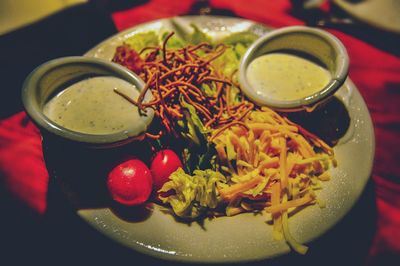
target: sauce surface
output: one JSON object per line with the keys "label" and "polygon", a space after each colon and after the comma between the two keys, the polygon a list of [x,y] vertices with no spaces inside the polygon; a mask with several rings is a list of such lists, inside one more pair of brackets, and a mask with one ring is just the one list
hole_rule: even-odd
{"label": "sauce surface", "polygon": [[311,61],[295,55],[283,53],[269,53],[261,56],[252,61],[247,68],[246,75],[249,83],[253,87],[257,94],[276,100],[296,100],[304,98],[313,94],[324,88],[330,81],[330,74],[326,69]]}
{"label": "sauce surface", "polygon": [[139,93],[135,86],[124,80],[114,77],[105,76],[103,77],[95,77],[80,81],[66,88],[46,103],[43,110],[45,115],[50,119],[60,125],[68,129],[84,133],[93,134],[107,134],[119,132],[130,129],[136,125],[140,117],[137,107],[119,95],[114,92],[114,87],[123,93],[133,99],[138,99]]}

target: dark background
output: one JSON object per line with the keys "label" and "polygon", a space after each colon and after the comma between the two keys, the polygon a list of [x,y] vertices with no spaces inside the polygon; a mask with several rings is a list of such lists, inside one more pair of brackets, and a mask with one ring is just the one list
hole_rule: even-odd
{"label": "dark background", "polygon": [[[11,196],[0,183],[0,265],[26,265],[30,264],[53,265],[79,265],[83,264],[96,265],[118,265],[125,262],[134,265],[176,265],[176,263],[162,261],[142,255],[121,246],[104,237],[81,220],[52,179],[49,185],[48,199],[49,205],[45,215],[40,216]],[[111,4],[107,1],[96,2],[66,10],[25,28],[0,36],[0,59],[2,64],[1,77],[3,90],[8,92],[0,97],[0,119],[22,110],[20,99],[20,89],[24,79],[34,67],[50,59],[70,55],[79,55],[84,53],[96,44],[117,32],[109,15],[114,10],[131,6],[133,1],[127,1],[120,5]],[[293,253],[289,255],[269,261],[255,262],[248,265],[320,265],[365,265],[370,245],[374,234],[376,218],[374,185],[370,180],[362,196],[353,209],[335,228],[310,244],[309,254],[302,256]],[[395,265],[390,255],[380,258],[381,265]]]}

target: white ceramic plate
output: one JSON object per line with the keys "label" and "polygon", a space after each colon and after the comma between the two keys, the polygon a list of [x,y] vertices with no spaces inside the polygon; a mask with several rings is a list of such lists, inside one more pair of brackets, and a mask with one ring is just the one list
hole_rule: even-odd
{"label": "white ceramic plate", "polygon": [[[147,219],[137,222],[129,222],[121,219],[108,208],[78,210],[78,215],[99,231],[114,240],[137,251],[163,259],[190,262],[240,262],[264,259],[284,254],[291,251],[285,241],[275,241],[272,237],[272,226],[265,223],[270,218],[266,215],[243,214],[233,217],[222,217],[205,221],[203,227],[196,223],[190,225],[178,222],[170,215],[161,212],[159,206],[154,205],[152,213]],[[346,103],[351,119],[350,129],[335,148],[338,163],[338,167],[332,170],[333,180],[323,183],[323,187],[318,196],[326,202],[326,208],[321,209],[317,206],[308,207],[289,219],[290,229],[294,237],[301,242],[306,243],[320,236],[338,222],[349,211],[362,192],[370,175],[374,152],[374,137],[372,124],[366,105],[350,79],[338,93],[338,97]],[[196,24],[199,28],[216,38],[238,31],[250,31],[260,35],[271,29],[251,21],[235,18],[195,16],[174,18],[186,25],[192,23]],[[111,60],[116,46],[136,33],[150,30],[171,29],[171,19],[162,19],[137,26],[122,32],[104,41],[89,51],[86,55]]]}
{"label": "white ceramic plate", "polygon": [[363,0],[359,1],[343,0],[334,0],[333,2],[338,6],[356,18],[376,28],[395,33],[400,34],[400,1],[396,0]]}

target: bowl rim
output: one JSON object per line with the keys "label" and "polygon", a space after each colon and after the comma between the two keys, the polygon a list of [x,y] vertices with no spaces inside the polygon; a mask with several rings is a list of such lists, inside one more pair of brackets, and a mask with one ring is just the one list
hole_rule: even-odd
{"label": "bowl rim", "polygon": [[[94,134],[84,133],[68,129],[59,125],[47,117],[43,112],[41,108],[35,99],[36,88],[41,80],[46,74],[55,69],[62,66],[73,65],[93,65],[102,69],[109,73],[100,76],[110,76],[120,78],[136,86],[140,92],[146,87],[144,81],[137,75],[126,68],[115,63],[102,59],[80,56],[70,56],[53,59],[42,64],[37,67],[28,75],[23,84],[22,89],[22,103],[28,115],[39,128],[59,137],[72,141],[96,146],[97,145],[101,146],[108,145],[114,146],[126,143],[138,137],[146,131],[154,116],[153,109],[147,109],[147,116],[142,117],[145,127],[142,131],[137,134],[131,135],[136,129],[125,130],[110,134]],[[152,94],[148,89],[145,96],[146,102],[152,99]],[[91,74],[90,70],[87,74]]]}
{"label": "bowl rim", "polygon": [[[278,111],[297,111],[305,109],[313,109],[319,104],[329,99],[344,83],[348,75],[349,63],[349,59],[347,51],[345,47],[340,40],[329,32],[319,29],[306,26],[291,26],[273,30],[265,34],[254,42],[247,50],[240,61],[238,78],[241,89],[252,101],[262,106],[267,106]],[[313,35],[324,40],[332,47],[336,54],[337,59],[335,63],[336,65],[336,69],[327,85],[320,90],[306,97],[294,100],[279,100],[270,98],[256,94],[256,90],[250,85],[247,79],[246,72],[250,62],[255,59],[255,55],[259,49],[265,46],[268,41],[291,34],[300,34],[298,33],[304,34]]]}

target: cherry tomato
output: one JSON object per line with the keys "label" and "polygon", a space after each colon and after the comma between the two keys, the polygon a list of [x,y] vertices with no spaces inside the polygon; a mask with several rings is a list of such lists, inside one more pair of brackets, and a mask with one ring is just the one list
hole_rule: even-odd
{"label": "cherry tomato", "polygon": [[142,204],[147,201],[151,193],[152,189],[152,177],[150,171],[146,165],[141,161],[137,159],[130,159],[118,165],[112,169],[108,175],[107,182],[107,186],[112,197],[115,201],[128,206],[133,206]]}
{"label": "cherry tomato", "polygon": [[180,167],[182,167],[182,164],[177,154],[173,151],[169,149],[165,149],[167,150],[162,150],[157,153],[154,158],[151,164],[151,172],[153,177],[154,185],[155,190],[157,191],[169,180],[169,176]]}

